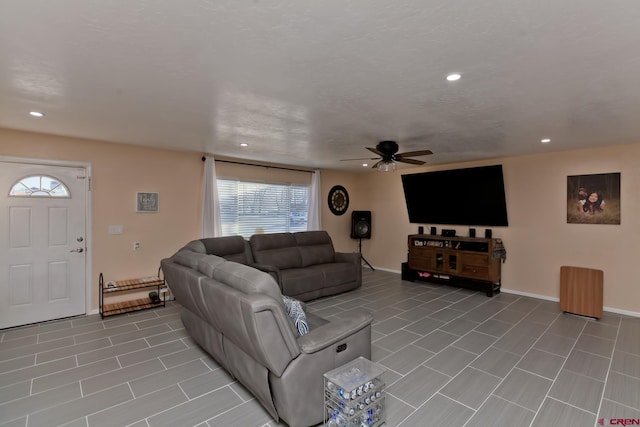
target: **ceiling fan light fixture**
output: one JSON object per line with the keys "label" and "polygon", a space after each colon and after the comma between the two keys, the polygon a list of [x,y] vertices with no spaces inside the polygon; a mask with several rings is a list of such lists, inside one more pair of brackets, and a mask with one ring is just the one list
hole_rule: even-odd
{"label": "ceiling fan light fixture", "polygon": [[392,172],[396,171],[397,167],[396,163],[393,161],[380,161],[377,166],[377,170],[380,172]]}

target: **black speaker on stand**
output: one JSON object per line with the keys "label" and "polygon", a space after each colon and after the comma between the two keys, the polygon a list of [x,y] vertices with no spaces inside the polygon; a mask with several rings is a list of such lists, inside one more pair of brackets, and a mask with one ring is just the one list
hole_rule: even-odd
{"label": "black speaker on stand", "polygon": [[375,270],[362,254],[362,239],[371,239],[371,233],[372,224],[371,219],[371,211],[352,211],[351,238],[358,239],[358,249],[362,259],[371,270],[375,271]]}

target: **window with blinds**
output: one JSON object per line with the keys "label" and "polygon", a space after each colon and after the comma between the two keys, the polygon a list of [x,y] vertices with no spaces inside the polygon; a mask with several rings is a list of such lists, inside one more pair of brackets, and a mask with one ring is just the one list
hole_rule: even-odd
{"label": "window with blinds", "polygon": [[284,184],[244,181],[228,179],[217,179],[217,183],[223,236],[241,235],[248,239],[252,234],[303,231],[307,230],[307,216],[309,187],[302,185]]}

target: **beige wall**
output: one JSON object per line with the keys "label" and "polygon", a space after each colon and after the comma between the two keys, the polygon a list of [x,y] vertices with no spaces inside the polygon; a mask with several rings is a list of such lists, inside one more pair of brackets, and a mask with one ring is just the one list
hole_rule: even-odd
{"label": "beige wall", "polygon": [[[635,264],[640,253],[640,222],[636,212],[640,211],[640,200],[637,189],[640,178],[640,144],[615,147],[561,152],[541,155],[505,158],[488,161],[433,167],[403,169],[403,173],[409,173],[495,164],[503,164],[509,221],[509,227],[492,227],[494,237],[503,238],[508,254],[506,262],[502,266],[503,287],[507,290],[557,299],[559,295],[559,274],[561,265],[571,265],[604,270],[604,305],[619,311],[640,314],[640,291]],[[372,211],[372,240],[363,243],[363,252],[368,261],[376,267],[397,271],[406,259],[406,235],[417,233],[418,224],[409,224],[402,189],[400,173],[371,173],[356,176],[354,181],[343,185],[367,196],[357,208]],[[621,171],[621,225],[566,224],[566,185],[568,175],[594,174]],[[469,227],[447,226],[456,229],[459,235],[467,235]],[[484,234],[484,227],[477,227],[480,236]],[[425,224],[425,230],[432,224]]]}
{"label": "beige wall", "polygon": [[[403,169],[403,173],[495,164],[503,164],[510,227],[493,227],[494,236],[504,240],[508,255],[503,268],[503,287],[507,290],[557,299],[560,265],[573,265],[603,269],[605,276],[605,306],[619,311],[640,314],[640,292],[635,275],[635,262],[640,251],[638,211],[640,203],[636,188],[640,180],[640,144],[607,148],[571,151],[444,166]],[[199,154],[153,149],[0,129],[0,156],[10,156],[86,162],[92,164],[94,185],[92,196],[93,222],[92,262],[94,283],[101,271],[109,280],[155,274],[161,258],[170,255],[187,241],[198,237],[200,230],[200,188],[203,167]],[[362,241],[363,253],[369,262],[378,268],[397,271],[406,259],[406,235],[416,233],[418,224],[409,224],[399,173],[368,172],[355,174],[330,170],[322,170],[323,223],[338,251],[357,251],[357,241],[350,239],[351,214],[352,210],[372,210],[372,239]],[[571,175],[621,172],[622,225],[587,225],[566,223],[566,176]],[[349,191],[350,203],[347,213],[337,217],[328,210],[326,199],[332,185],[343,185]],[[135,213],[135,191],[159,191],[161,212],[152,214]],[[217,169],[231,175],[244,173],[231,165],[217,163]],[[107,225],[124,225],[123,235],[107,235]],[[272,178],[276,170],[255,168],[250,173]],[[309,174],[283,174],[281,180],[306,180]],[[136,252],[132,249],[133,241],[141,241],[142,249]],[[467,235],[467,227],[450,226],[463,235]],[[97,308],[96,286],[92,285],[94,295],[92,310]],[[481,236],[484,227],[477,227]]]}

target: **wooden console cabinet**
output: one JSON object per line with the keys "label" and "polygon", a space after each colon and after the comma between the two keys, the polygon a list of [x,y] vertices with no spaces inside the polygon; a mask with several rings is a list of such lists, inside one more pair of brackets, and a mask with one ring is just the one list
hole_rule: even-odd
{"label": "wooden console cabinet", "polygon": [[484,291],[490,297],[500,292],[501,284],[501,263],[506,254],[500,239],[493,239],[438,236],[417,234],[408,236],[408,262],[403,267],[403,280],[413,281],[418,279],[461,286]]}

